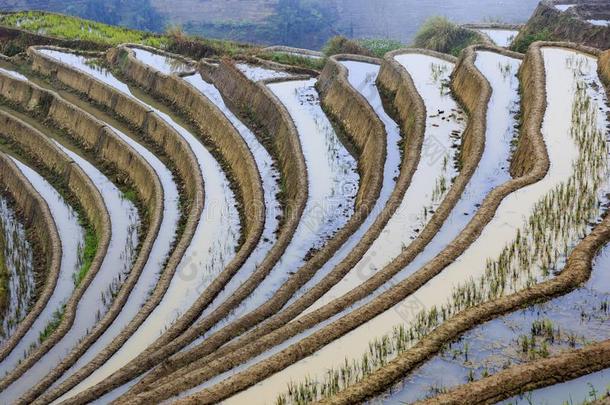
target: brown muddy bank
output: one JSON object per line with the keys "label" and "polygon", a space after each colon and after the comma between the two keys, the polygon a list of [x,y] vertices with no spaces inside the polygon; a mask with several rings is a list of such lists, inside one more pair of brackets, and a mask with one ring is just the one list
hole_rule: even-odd
{"label": "brown muddy bank", "polygon": [[[367,122],[374,122],[378,124],[369,138],[370,142],[365,154],[359,156],[360,160],[366,157],[369,165],[360,165],[361,182],[360,195],[364,197],[358,199],[356,206],[356,212],[350,220],[334,238],[327,243],[324,249],[314,255],[301,271],[289,281],[291,285],[290,289],[283,291],[279,298],[265,304],[266,314],[259,314],[254,314],[257,322],[278,311],[294,291],[308,280],[316,269],[322,265],[344,242],[360,225],[367,216],[376,201],[381,186],[383,163],[385,155],[385,130],[373,111],[365,100],[361,96],[350,100],[350,104],[346,108],[357,109],[360,113],[364,113]],[[344,132],[345,141],[349,143],[362,142],[361,127],[354,126],[349,130]],[[171,360],[171,369],[176,369],[179,364],[187,363],[192,354],[188,352],[177,356]],[[258,84],[248,81],[256,91],[270,93],[263,84]],[[345,75],[337,77],[346,84],[344,90],[359,96],[347,83]],[[220,332],[223,340],[231,336],[230,331],[233,326]],[[277,103],[277,109],[284,110],[281,105],[272,94],[268,94],[269,98],[273,103]],[[150,380],[154,379],[157,374],[153,372],[147,376],[141,386]],[[235,69],[232,73],[242,78],[242,73]],[[241,323],[240,328],[245,330],[247,324]],[[169,371],[166,367],[161,368],[165,374]],[[208,351],[207,347],[197,349]],[[368,180],[363,183],[362,178],[366,178]],[[370,162],[376,162],[376,165],[371,165]],[[369,178],[377,178],[370,182]],[[260,97],[266,97],[265,93]],[[135,391],[140,390],[139,386]]]}
{"label": "brown muddy bank", "polygon": [[[347,70],[334,59],[333,64],[339,71],[328,70],[326,76],[320,79],[322,87],[329,86],[335,90],[323,90],[321,100],[327,110],[331,109],[339,112],[330,114],[341,123],[343,140],[359,149],[357,156],[359,163],[360,182],[359,195],[356,202],[356,211],[345,226],[291,279],[289,289],[281,289],[279,294],[265,305],[266,314],[261,314],[259,310],[255,311],[258,323],[265,316],[270,316],[279,311],[291,294],[308,280],[319,267],[334,254],[352,233],[356,231],[369,214],[379,194],[382,182],[386,142],[385,128],[368,103],[347,81]],[[190,352],[180,354],[171,360],[171,370],[177,370],[179,364],[186,365],[194,354]],[[156,371],[148,375],[134,392],[141,390],[146,383],[159,377]],[[198,356],[211,353],[209,346],[205,344],[194,350]],[[284,313],[280,325],[286,323],[296,315],[291,312],[288,314]],[[221,331],[220,335],[227,339],[230,335],[231,327]],[[168,367],[158,368],[164,375],[169,372]],[[242,323],[240,329],[245,329],[248,324]],[[370,58],[366,61],[380,62]],[[286,79],[276,79],[281,81]]]}
{"label": "brown muddy bank", "polygon": [[[6,76],[2,78],[2,96],[9,102],[42,120],[64,131],[76,144],[96,158],[98,165],[106,168],[115,174],[116,180],[134,188],[137,193],[145,215],[142,229],[145,236],[138,247],[138,257],[132,265],[130,273],[113,304],[114,308],[121,309],[127,299],[132,286],[137,280],[145,265],[160,227],[163,207],[161,185],[155,173],[145,160],[106,126],[89,114],[60,98],[57,94],[39,87],[31,83]],[[78,301],[97,273],[97,268],[92,268],[85,277],[66,306],[65,313],[62,323],[50,338],[3,380],[3,384],[12,381],[28,369],[35,360],[39,360],[70,328],[74,319]],[[30,152],[35,157],[39,146],[30,142],[38,142],[36,137],[30,137],[20,141]],[[106,322],[101,322],[96,329],[100,334],[109,325],[116,315],[111,314]],[[56,165],[60,163],[48,158],[57,154],[53,152],[42,157],[46,164]],[[90,219],[96,217],[91,215],[92,204],[81,204]],[[93,223],[96,230],[100,232],[100,224]],[[57,367],[54,372],[59,372],[62,367]],[[101,246],[106,242],[102,241]]]}
{"label": "brown muddy bank", "polygon": [[[32,66],[35,71],[56,80],[84,96],[93,103],[109,110],[136,131],[141,137],[161,150],[171,161],[177,172],[185,197],[182,206],[185,218],[181,236],[165,266],[153,293],[136,317],[117,337],[112,344],[100,351],[96,358],[57,387],[50,395],[57,397],[89,375],[104,361],[117,351],[160,302],[193,236],[203,209],[203,179],[191,149],[181,136],[155,113],[147,109],[144,105],[125,96],[101,82],[60,62],[47,58],[35,48],[30,48],[28,52],[32,59]],[[40,391],[59,377],[63,371],[78,359],[80,353],[84,352],[94,341],[95,334],[90,339],[86,339],[67,357],[63,363],[38,386],[28,394],[32,400]],[[117,306],[110,309],[107,316],[96,331],[96,335],[103,332],[120,311],[122,307]]]}
{"label": "brown muddy bank", "polygon": [[536,389],[554,385],[593,373],[610,367],[610,340],[591,344],[580,349],[570,350],[559,355],[514,367],[501,371],[490,377],[458,387],[436,397],[418,402],[419,405],[478,404],[495,404],[510,397],[531,391]]}
{"label": "brown muddy bank", "polygon": [[[360,186],[356,201],[356,206],[363,206],[371,209],[378,197],[383,180],[383,167],[385,159],[387,144],[385,130],[383,124],[365,98],[355,89],[351,86],[347,79],[348,73],[346,68],[340,63],[341,55],[329,58],[317,83],[317,88],[320,94],[320,100],[325,112],[340,128],[339,134],[345,134],[346,141],[353,146],[358,162],[358,170],[360,174]],[[367,63],[380,64],[380,60],[372,58],[356,57],[356,59]],[[364,215],[369,215],[367,210]]]}
{"label": "brown muddy bank", "polygon": [[[285,218],[278,240],[263,262],[258,267],[254,275],[227,301],[203,321],[192,326],[193,317],[184,317],[180,319],[152,345],[126,366],[116,372],[108,379],[87,391],[81,393],[69,401],[77,402],[86,401],[99,396],[103,393],[128,381],[135,376],[151,368],[189,343],[224,317],[256,287],[281,256],[299,222],[307,198],[307,178],[304,160],[295,128],[287,113],[280,106],[279,102],[267,99],[266,87],[251,82],[235,68],[231,66],[237,76],[244,87],[234,87],[244,97],[260,98],[259,103],[252,103],[236,95],[234,99],[245,102],[248,107],[260,108],[262,114],[269,114],[272,119],[259,121],[267,126],[264,130],[265,134],[273,134],[272,153],[278,160],[282,174],[285,178]],[[233,86],[233,79],[226,82]],[[222,85],[217,85],[222,90]]]}
{"label": "brown muddy bank", "polygon": [[[455,388],[444,394],[426,401],[421,402],[426,404],[475,403],[494,403],[521,393],[555,384],[595,372],[610,366],[610,340],[586,346],[582,349],[570,351],[554,357],[520,365],[498,373],[490,377]],[[576,288],[590,277],[591,269],[591,264],[598,250],[610,241],[610,217],[606,217],[602,223],[595,228],[594,232],[579,244],[561,274],[568,273],[573,279],[566,279],[564,289],[555,295],[562,295]],[[598,56],[598,73],[606,86],[606,92],[610,95],[610,87],[608,79],[610,75],[610,69],[607,65],[607,59],[609,52],[600,52],[592,49],[561,42],[561,46],[600,56]],[[554,43],[536,43],[533,52],[539,53],[540,46],[558,45]],[[552,297],[544,297],[537,300],[546,301]]]}
{"label": "brown muddy bank", "polygon": [[153,96],[163,100],[183,115],[196,126],[198,136],[224,162],[230,178],[236,186],[237,196],[242,206],[242,218],[246,236],[244,246],[238,254],[244,256],[238,260],[243,262],[260,237],[264,223],[264,214],[265,210],[260,176],[252,154],[247,145],[235,128],[219,109],[200,92],[189,83],[175,75],[167,75],[138,60],[131,48],[140,48],[150,52],[189,62],[177,55],[163,53],[153,48],[131,45],[114,48],[106,53],[106,58],[110,65],[118,69],[124,77],[133,82]]}

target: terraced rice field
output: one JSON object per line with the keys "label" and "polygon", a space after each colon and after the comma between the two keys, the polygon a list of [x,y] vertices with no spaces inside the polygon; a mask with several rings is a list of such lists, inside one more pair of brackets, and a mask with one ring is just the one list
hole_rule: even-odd
{"label": "terraced rice field", "polygon": [[[458,58],[426,50],[402,48],[379,59],[355,55],[329,56],[320,72],[247,57],[196,60],[150,47],[124,44],[100,53],[41,45],[0,64],[0,402],[25,404],[150,403],[304,404],[309,403],[557,403],[598,399],[606,395],[610,354],[608,267],[610,263],[610,154],[609,53],[568,43],[537,42],[523,55],[506,50],[517,31],[480,28],[496,44],[467,47]],[[281,47],[265,49],[320,59],[322,54]]]}

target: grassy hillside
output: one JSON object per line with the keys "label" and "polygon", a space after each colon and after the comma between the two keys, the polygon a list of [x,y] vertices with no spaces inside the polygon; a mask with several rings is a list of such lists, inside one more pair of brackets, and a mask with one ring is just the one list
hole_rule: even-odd
{"label": "grassy hillside", "polygon": [[72,15],[113,25],[119,25],[131,28],[160,32],[165,28],[166,18],[151,5],[149,0],[75,0],[71,1],[59,0],[0,0],[0,10],[6,11],[23,10],[38,10],[49,11]]}
{"label": "grassy hillside", "polygon": [[[171,29],[163,34],[156,34],[145,31],[128,29],[74,17],[51,13],[32,11],[0,14],[0,26],[14,27],[37,34],[67,40],[76,40],[89,41],[104,47],[109,47],[124,43],[137,43],[177,52],[197,58],[216,56],[232,56],[239,53],[248,53],[253,51],[254,47],[230,41],[206,39],[188,36],[178,29]],[[23,36],[19,36],[14,39],[3,41],[0,51],[10,56],[23,51],[33,43]]]}
{"label": "grassy hillside", "polygon": [[[282,63],[321,70],[325,61],[277,52],[268,53],[255,46],[231,41],[207,39],[197,36],[189,36],[178,28],[170,28],[163,34],[154,34],[149,32],[118,27],[79,18],[44,12],[31,11],[0,14],[0,25],[18,28],[34,33],[63,39],[88,41],[106,46],[112,46],[124,43],[139,43],[169,50],[196,58],[216,56],[234,56],[238,54],[256,54],[260,57]],[[460,27],[441,17],[433,17],[422,26],[415,39],[414,46],[448,53],[457,54],[465,47],[481,40],[480,36],[472,31]],[[323,48],[326,55],[345,53],[382,57],[385,53],[406,46],[398,41],[381,39],[351,40],[342,36],[335,36],[328,40]],[[29,45],[28,41],[17,41],[4,42],[0,52],[12,55],[22,51]]]}
{"label": "grassy hillside", "polygon": [[84,40],[105,43],[111,45],[129,42],[146,44],[160,47],[165,45],[167,38],[146,32],[118,27],[76,17],[32,11],[0,15],[0,25],[19,28],[38,34],[64,38]]}

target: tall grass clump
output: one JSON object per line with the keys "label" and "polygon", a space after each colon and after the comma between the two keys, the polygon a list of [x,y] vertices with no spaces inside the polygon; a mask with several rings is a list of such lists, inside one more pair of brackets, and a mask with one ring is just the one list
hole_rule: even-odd
{"label": "tall grass clump", "polygon": [[374,56],[372,52],[357,41],[349,39],[343,36],[336,36],[329,39],[322,52],[327,56],[331,56],[339,54],[352,54],[368,56]]}
{"label": "tall grass clump", "polygon": [[447,53],[457,56],[465,48],[476,43],[482,42],[482,37],[474,31],[459,26],[442,17],[437,16],[429,19],[424,23],[416,35],[413,44],[416,48],[423,48],[433,50],[438,52]]}
{"label": "tall grass clump", "polygon": [[[359,360],[347,360],[340,366],[329,369],[319,381],[308,377],[304,382],[290,382],[288,390],[277,398],[276,404],[280,405],[308,403],[331,396],[351,385],[355,384],[405,351],[440,325],[463,310],[532,286],[538,281],[549,277],[556,273],[579,241],[590,231],[591,227],[602,215],[602,196],[609,192],[607,180],[610,176],[607,141],[603,128],[598,127],[598,104],[594,100],[602,90],[593,85],[588,86],[589,78],[585,75],[587,60],[578,55],[565,61],[578,79],[572,111],[572,123],[570,134],[578,150],[578,156],[573,163],[573,174],[564,182],[557,185],[535,205],[532,212],[517,231],[514,239],[506,245],[498,258],[487,260],[485,271],[478,280],[472,279],[453,288],[451,296],[446,303],[419,312],[408,328],[403,325],[395,326],[392,332],[370,342],[368,352],[364,353]],[[523,352],[536,357],[545,357],[549,355],[548,345],[558,338],[560,333],[548,319],[532,323],[531,336],[524,336],[520,341]]]}

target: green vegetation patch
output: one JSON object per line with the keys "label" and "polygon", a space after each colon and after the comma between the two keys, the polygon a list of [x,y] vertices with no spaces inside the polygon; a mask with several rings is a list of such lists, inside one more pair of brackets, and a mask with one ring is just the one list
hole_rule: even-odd
{"label": "green vegetation patch", "polygon": [[423,48],[458,56],[463,49],[474,44],[483,42],[482,37],[474,31],[459,26],[442,17],[432,17],[424,23],[416,35],[413,45],[418,48]]}
{"label": "green vegetation patch", "polygon": [[143,31],[133,30],[121,27],[109,25],[89,20],[58,14],[33,11],[27,11],[0,15],[0,24],[5,26],[22,29],[37,34],[76,40],[82,40],[111,45],[117,45],[123,43],[138,43],[163,48],[168,38]]}
{"label": "green vegetation patch", "polygon": [[520,35],[516,38],[511,47],[514,51],[522,53],[526,53],[528,49],[531,44],[537,41],[553,41],[553,36],[549,30],[546,29],[541,31],[537,32]]}
{"label": "green vegetation patch", "polygon": [[40,332],[39,337],[39,343],[43,343],[59,326],[64,318],[65,312],[65,304],[62,307],[56,310],[53,314],[52,318],[49,322],[45,327],[43,331]]}
{"label": "green vegetation patch", "polygon": [[81,257],[82,263],[80,268],[78,272],[73,275],[73,280],[76,287],[81,283],[88,273],[91,267],[94,258],[96,254],[99,243],[97,235],[92,227],[86,227],[86,232],[84,240],[84,245],[81,252]]}

